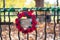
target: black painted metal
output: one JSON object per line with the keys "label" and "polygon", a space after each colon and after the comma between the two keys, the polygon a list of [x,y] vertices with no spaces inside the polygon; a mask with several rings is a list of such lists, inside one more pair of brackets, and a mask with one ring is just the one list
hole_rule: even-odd
{"label": "black painted metal", "polygon": [[55,18],[55,10],[54,12],[54,40],[55,40],[56,34],[55,29],[56,25]]}
{"label": "black painted metal", "polygon": [[[44,27],[45,33],[45,40],[46,40],[47,35],[46,30],[46,18],[45,21],[45,29]],[[45,15],[43,16],[46,16],[46,11],[44,11]]]}
{"label": "black painted metal", "polygon": [[11,34],[10,36],[11,31],[10,24],[10,12],[8,12],[9,23],[8,27],[9,25],[9,36],[10,40],[11,40]]}
{"label": "black painted metal", "polygon": [[[37,28],[35,32],[36,32],[36,35],[35,40],[37,40]],[[35,11],[36,13],[36,20],[37,18],[37,11]]]}
{"label": "black painted metal", "polygon": [[1,40],[2,40],[2,32],[1,21],[1,12],[0,15],[0,34]]}
{"label": "black painted metal", "polygon": [[18,30],[18,40],[20,40],[20,32]]}

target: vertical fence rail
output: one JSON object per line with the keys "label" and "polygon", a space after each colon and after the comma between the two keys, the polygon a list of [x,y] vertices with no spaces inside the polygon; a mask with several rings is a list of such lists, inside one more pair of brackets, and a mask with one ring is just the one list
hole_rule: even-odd
{"label": "vertical fence rail", "polygon": [[18,40],[20,40],[20,32],[18,30]]}
{"label": "vertical fence rail", "polygon": [[27,40],[29,40],[29,34],[27,32]]}
{"label": "vertical fence rail", "polygon": [[[44,26],[45,34],[45,40],[46,40],[47,33],[46,32],[46,18],[45,19],[45,28]],[[44,16],[46,17],[46,10],[45,12],[44,10],[45,15]]]}
{"label": "vertical fence rail", "polygon": [[[59,11],[57,9],[57,23],[59,23]],[[59,6],[59,0],[57,0],[57,6]]]}
{"label": "vertical fence rail", "polygon": [[[18,40],[20,40],[20,32],[18,30]],[[19,12],[18,11],[18,13],[19,13]],[[17,13],[17,15],[18,15],[18,14]]]}
{"label": "vertical fence rail", "polygon": [[60,36],[60,22],[59,24],[59,38]]}
{"label": "vertical fence rail", "polygon": [[57,23],[59,23],[59,15],[57,10]]}
{"label": "vertical fence rail", "polygon": [[[37,40],[37,26],[36,29],[36,35],[35,40]],[[36,13],[36,20],[37,18],[37,11],[35,11]]]}
{"label": "vertical fence rail", "polygon": [[11,37],[10,32],[11,34],[10,22],[11,21],[10,18],[10,12],[8,12],[9,23],[8,27],[9,25],[9,36],[10,40],[11,40]]}
{"label": "vertical fence rail", "polygon": [[2,32],[1,21],[1,11],[0,14],[0,36],[1,40],[2,40]]}
{"label": "vertical fence rail", "polygon": [[27,32],[27,40],[29,40],[29,34]]}
{"label": "vertical fence rail", "polygon": [[56,34],[55,29],[56,25],[55,18],[55,10],[54,12],[54,40],[55,40]]}

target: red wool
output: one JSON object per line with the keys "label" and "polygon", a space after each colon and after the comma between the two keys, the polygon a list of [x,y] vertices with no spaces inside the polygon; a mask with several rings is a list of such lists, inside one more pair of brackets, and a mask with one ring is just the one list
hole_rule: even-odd
{"label": "red wool", "polygon": [[16,21],[16,26],[19,31],[25,34],[32,32],[37,29],[35,28],[37,27],[35,27],[37,23],[36,18],[36,16],[31,14],[34,12],[32,11],[28,11],[27,14],[28,12],[28,17],[29,15],[32,19],[32,27],[31,28],[27,28],[25,31],[23,27],[21,27],[20,20],[19,19],[26,16],[24,13],[25,12],[19,13],[18,14],[18,18],[16,18],[15,23]]}

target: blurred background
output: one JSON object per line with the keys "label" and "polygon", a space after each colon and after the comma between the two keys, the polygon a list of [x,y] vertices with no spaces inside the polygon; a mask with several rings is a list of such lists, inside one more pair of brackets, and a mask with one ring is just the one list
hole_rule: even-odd
{"label": "blurred background", "polygon": [[[57,2],[60,7],[60,0],[5,0],[5,8],[11,8],[12,7],[17,8],[21,8],[25,7],[29,8],[36,7],[48,7],[57,6]],[[0,0],[0,8],[3,8],[3,0]]]}

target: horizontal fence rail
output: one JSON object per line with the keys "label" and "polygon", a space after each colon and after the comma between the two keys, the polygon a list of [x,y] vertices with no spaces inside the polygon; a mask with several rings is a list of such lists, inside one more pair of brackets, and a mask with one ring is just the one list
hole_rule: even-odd
{"label": "horizontal fence rail", "polygon": [[0,12],[4,12],[3,11],[7,12],[11,11],[9,12],[16,12],[16,10],[20,11],[21,10],[26,10],[30,9],[31,10],[42,11],[60,11],[60,7],[54,8],[55,7],[52,7],[48,8],[0,8]]}

